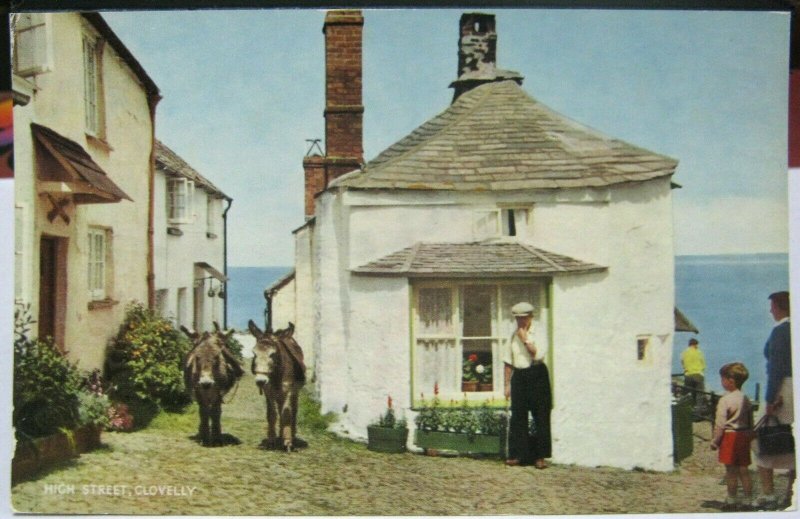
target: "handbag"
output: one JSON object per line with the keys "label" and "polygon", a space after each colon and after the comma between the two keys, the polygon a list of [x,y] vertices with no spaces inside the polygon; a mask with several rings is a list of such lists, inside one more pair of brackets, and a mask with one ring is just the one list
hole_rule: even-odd
{"label": "handbag", "polygon": [[[754,429],[756,430],[759,449],[759,454],[764,455],[771,455],[786,454],[794,452],[795,446],[791,424],[781,424],[775,416],[771,415],[765,415],[759,420]],[[775,424],[771,424],[774,420]]]}

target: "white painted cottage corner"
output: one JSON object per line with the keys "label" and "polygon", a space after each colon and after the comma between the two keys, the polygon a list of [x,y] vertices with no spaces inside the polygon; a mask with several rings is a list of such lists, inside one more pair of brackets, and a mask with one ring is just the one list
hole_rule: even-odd
{"label": "white painted cottage corner", "polygon": [[[672,470],[670,366],[675,325],[674,263],[671,179],[678,161],[601,134],[558,114],[525,93],[520,74],[495,68],[495,16],[477,13],[464,14],[460,20],[459,77],[452,85],[456,93],[452,105],[364,165],[342,171],[345,160],[360,161],[361,76],[354,82],[352,66],[337,68],[336,56],[358,53],[359,68],[362,17],[359,11],[331,11],[326,17],[326,156],[305,158],[307,223],[296,230],[296,272],[272,290],[275,324],[295,321],[303,348],[312,352],[315,383],[324,411],[339,414],[338,432],[364,439],[367,425],[383,412],[388,394],[409,419],[415,402],[432,396],[437,383],[441,400],[503,400],[503,370],[497,352],[516,327],[509,307],[525,299],[536,306],[534,325],[539,341],[548,342],[554,400],[552,423],[554,463]],[[472,354],[493,370],[490,384],[474,389],[462,385],[462,362]],[[340,44],[344,35],[358,40],[358,46]],[[345,92],[341,84],[358,85]]]}

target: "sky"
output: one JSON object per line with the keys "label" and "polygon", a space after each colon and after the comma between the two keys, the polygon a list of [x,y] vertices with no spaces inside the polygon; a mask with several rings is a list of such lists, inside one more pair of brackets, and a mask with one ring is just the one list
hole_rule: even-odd
{"label": "sky", "polygon": [[[498,35],[498,67],[522,72],[526,93],[560,113],[608,135],[680,160],[673,181],[683,186],[673,191],[676,255],[788,252],[787,151],[788,13],[688,11],[493,9]],[[306,139],[324,139],[324,10],[253,10],[104,12],[104,18],[157,84],[163,97],[156,110],[156,136],[233,199],[228,225],[229,266],[289,266],[293,264],[293,230],[303,224],[303,158],[309,146]],[[450,105],[453,91],[447,86],[456,78],[459,10],[365,10],[363,80],[365,160],[369,160]]]}

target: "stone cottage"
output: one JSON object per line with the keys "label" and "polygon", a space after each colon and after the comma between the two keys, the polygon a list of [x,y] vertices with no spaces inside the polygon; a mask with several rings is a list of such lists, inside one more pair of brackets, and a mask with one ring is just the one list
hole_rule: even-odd
{"label": "stone cottage", "polygon": [[[358,439],[383,410],[389,394],[408,419],[422,397],[430,398],[438,384],[441,399],[503,402],[503,371],[497,352],[515,329],[510,307],[522,299],[534,303],[537,340],[549,343],[549,365],[554,393],[553,430],[555,462],[664,470],[672,469],[670,367],[675,321],[671,177],[677,166],[676,160],[612,138],[571,120],[540,103],[523,89],[521,74],[497,68],[495,16],[478,13],[463,14],[459,24],[459,58],[452,105],[365,164],[362,157],[361,36],[364,21],[359,11],[332,11],[326,16],[326,156],[305,158],[307,222],[296,231],[296,273],[273,292],[274,299],[293,298],[294,315],[276,315],[276,321],[293,320],[306,336],[300,344],[313,351],[316,384],[323,410],[339,413],[338,431]],[[461,364],[472,355],[493,373],[480,387],[464,385]]]}

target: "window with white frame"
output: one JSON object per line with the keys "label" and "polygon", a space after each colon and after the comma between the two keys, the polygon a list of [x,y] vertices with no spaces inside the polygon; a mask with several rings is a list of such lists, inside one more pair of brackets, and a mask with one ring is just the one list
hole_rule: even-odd
{"label": "window with white frame", "polygon": [[109,240],[109,230],[102,228],[90,228],[88,232],[88,275],[87,273],[89,295],[92,301],[96,301],[105,299],[109,297],[107,280],[108,268],[108,261],[110,245]]}
{"label": "window with white frame", "polygon": [[530,281],[490,283],[474,281],[454,281],[450,282],[427,282],[416,285],[414,292],[415,313],[414,332],[414,398],[424,395],[432,396],[434,387],[438,385],[442,398],[462,398],[465,393],[472,398],[493,398],[503,392],[503,365],[499,357],[501,347],[510,339],[516,328],[516,321],[509,309],[516,303],[526,301],[535,305],[534,336],[536,341],[549,341],[547,327],[549,315],[545,294],[546,281]]}
{"label": "window with white frame", "polygon": [[48,15],[44,13],[18,13],[13,16],[14,43],[13,56],[13,62],[14,72],[21,77],[27,77],[51,70],[47,19]]}
{"label": "window with white frame", "polygon": [[102,67],[101,61],[103,41],[95,36],[84,34],[83,39],[84,93],[85,123],[86,132],[96,138],[104,138],[104,118],[102,98]]}
{"label": "window with white frame", "polygon": [[176,177],[167,179],[167,212],[169,223],[178,224],[191,222],[193,214],[192,208],[193,204],[194,182],[182,177]]}

